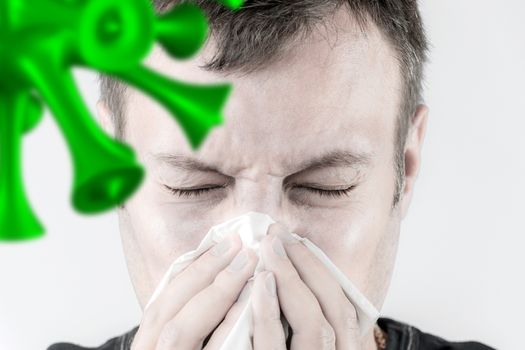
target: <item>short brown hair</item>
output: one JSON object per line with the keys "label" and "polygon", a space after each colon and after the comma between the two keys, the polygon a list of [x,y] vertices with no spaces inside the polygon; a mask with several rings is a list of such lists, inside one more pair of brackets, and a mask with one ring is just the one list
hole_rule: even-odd
{"label": "short brown hair", "polygon": [[[217,49],[211,60],[201,68],[214,71],[234,71],[251,72],[275,61],[278,57],[286,43],[301,33],[308,32],[311,28],[341,6],[345,4],[363,31],[369,21],[375,24],[393,48],[403,77],[402,98],[395,129],[395,151],[394,158],[396,178],[396,188],[392,204],[392,209],[398,204],[404,185],[404,148],[409,126],[409,120],[422,100],[423,68],[427,58],[428,44],[416,0],[247,0],[239,11],[232,11],[212,0],[195,0],[190,2],[202,7],[208,18],[211,33],[217,40]],[[101,98],[112,112],[116,136],[119,140],[124,138],[123,98],[126,86],[106,75],[100,75]],[[189,1],[179,0],[153,0],[154,5],[159,14],[174,5]]]}

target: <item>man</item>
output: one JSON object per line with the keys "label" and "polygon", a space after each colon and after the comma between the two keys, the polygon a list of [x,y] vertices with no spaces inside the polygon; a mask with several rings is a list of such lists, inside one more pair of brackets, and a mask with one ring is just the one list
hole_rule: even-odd
{"label": "man", "polygon": [[[415,0],[366,1],[362,0],[309,0],[281,1],[249,0],[239,12],[233,12],[211,1],[197,1],[209,17],[212,34],[203,50],[189,61],[174,61],[157,46],[146,64],[164,74],[186,81],[200,83],[231,82],[234,88],[224,110],[225,124],[213,129],[199,151],[193,152],[180,126],[161,106],[137,91],[103,76],[101,101],[98,106],[101,123],[109,133],[133,146],[148,173],[142,187],[118,211],[121,235],[131,279],[143,309],[170,263],[184,252],[194,249],[210,227],[250,210],[266,213],[276,220],[263,241],[262,252],[268,270],[258,275],[251,288],[253,295],[254,349],[489,349],[478,342],[450,342],[393,319],[379,318],[375,327],[363,337],[358,336],[355,310],[323,268],[301,245],[289,241],[289,231],[305,236],[318,245],[379,310],[387,293],[395,261],[401,221],[407,213],[421,162],[421,153],[429,110],[422,102],[421,90],[427,43]],[[218,349],[247,299],[238,295],[255,268],[254,251],[242,250],[239,236],[230,240],[216,245],[179,274],[145,312],[140,326],[108,341],[97,349]],[[286,340],[278,317],[281,310],[293,330]],[[159,12],[175,5],[176,1],[156,1]],[[71,344],[56,344],[49,349],[83,349]]]}

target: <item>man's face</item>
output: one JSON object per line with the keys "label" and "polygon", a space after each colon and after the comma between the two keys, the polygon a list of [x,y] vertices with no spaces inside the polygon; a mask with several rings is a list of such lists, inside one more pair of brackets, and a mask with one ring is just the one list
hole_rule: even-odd
{"label": "man's face", "polygon": [[[180,80],[198,83],[232,82],[233,89],[224,111],[224,124],[213,129],[198,151],[193,151],[177,122],[160,105],[135,90],[130,90],[126,100],[126,141],[133,146],[147,173],[141,188],[128,200],[123,210],[119,210],[120,228],[129,270],[140,304],[144,307],[171,262],[186,251],[195,249],[210,227],[248,211],[263,212],[286,225],[290,231],[308,238],[323,250],[330,258],[377,307],[381,307],[389,284],[396,251],[401,216],[398,209],[390,210],[395,189],[394,154],[394,127],[399,108],[401,81],[398,66],[390,48],[373,27],[367,33],[369,38],[364,38],[350,21],[344,10],[331,19],[339,29],[337,35],[330,25],[313,33],[290,51],[279,61],[256,73],[223,75],[198,68],[213,52],[213,42],[191,60],[175,61],[157,48],[146,62],[152,68]],[[167,188],[183,189],[214,188],[207,192],[181,197]],[[330,163],[307,169],[308,163],[338,153]],[[352,187],[351,191],[341,197],[335,192],[319,192],[314,189],[333,191]],[[191,159],[217,169],[207,171],[195,167]]]}

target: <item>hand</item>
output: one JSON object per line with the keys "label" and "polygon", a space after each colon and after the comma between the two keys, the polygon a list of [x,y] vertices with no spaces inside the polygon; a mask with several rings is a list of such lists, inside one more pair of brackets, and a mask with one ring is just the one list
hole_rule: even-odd
{"label": "hand", "polygon": [[209,336],[210,337],[208,341],[204,341],[205,346],[204,346],[203,350],[217,350],[221,348],[226,338],[229,334],[233,328],[245,306],[248,300],[248,296],[251,292],[253,280],[246,282],[245,289],[241,293],[237,301],[230,309],[225,317],[225,318]]}
{"label": "hand", "polygon": [[[349,301],[340,286],[325,265],[301,243],[293,238],[281,224],[271,224],[268,234],[261,242],[261,251],[266,270],[258,274],[254,282],[252,299],[254,330],[254,350],[275,349],[282,350],[286,349],[286,341],[278,310],[282,310],[293,331],[291,342],[291,350],[329,349],[346,350],[360,349],[359,332],[355,308]],[[276,280],[276,297],[271,294],[272,276]],[[280,232],[284,246],[279,239],[273,240]]]}
{"label": "hand", "polygon": [[204,340],[223,319],[226,314],[238,297],[247,280],[253,275],[258,257],[252,249],[243,249],[246,255],[244,265],[232,270],[231,262],[243,262],[234,258],[241,248],[242,243],[238,234],[234,233],[229,236],[230,247],[221,254],[213,249],[223,247],[220,242],[204,253],[174,277],[158,297],[145,311],[132,345],[132,350],[158,350],[169,349],[188,350],[201,349]]}

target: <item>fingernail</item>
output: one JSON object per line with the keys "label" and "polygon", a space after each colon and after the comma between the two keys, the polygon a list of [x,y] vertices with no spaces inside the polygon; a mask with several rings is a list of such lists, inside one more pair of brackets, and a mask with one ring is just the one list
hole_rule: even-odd
{"label": "fingernail", "polygon": [[212,248],[211,253],[216,256],[220,256],[225,254],[229,249],[231,246],[231,236],[227,235],[229,236],[225,237]]}
{"label": "fingernail", "polygon": [[272,244],[273,250],[278,256],[282,257],[286,257],[286,253],[281,241],[277,236],[275,236],[272,241]]}
{"label": "fingernail", "polygon": [[276,285],[275,278],[272,272],[269,272],[265,280],[265,283],[266,289],[270,296],[276,297]]}
{"label": "fingernail", "polygon": [[228,269],[235,272],[240,271],[246,264],[248,260],[248,256],[244,247],[235,257],[231,263],[229,264]]}
{"label": "fingernail", "polygon": [[291,234],[284,225],[278,222],[275,225],[275,227],[276,235],[279,237],[283,244],[289,244],[296,243],[299,241],[295,238]]}

